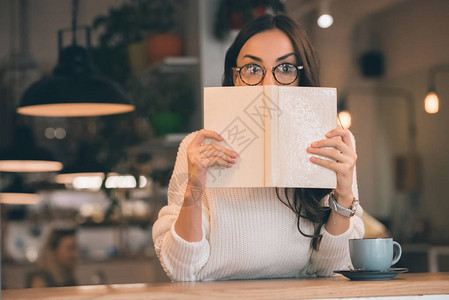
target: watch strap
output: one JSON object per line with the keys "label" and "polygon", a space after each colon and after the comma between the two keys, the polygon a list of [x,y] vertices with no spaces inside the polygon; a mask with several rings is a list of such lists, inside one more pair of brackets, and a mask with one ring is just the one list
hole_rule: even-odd
{"label": "watch strap", "polygon": [[354,216],[358,207],[358,200],[354,198],[352,204],[350,208],[346,208],[338,204],[335,196],[332,192],[329,197],[329,206],[331,210],[337,212],[337,213],[346,217],[350,217]]}

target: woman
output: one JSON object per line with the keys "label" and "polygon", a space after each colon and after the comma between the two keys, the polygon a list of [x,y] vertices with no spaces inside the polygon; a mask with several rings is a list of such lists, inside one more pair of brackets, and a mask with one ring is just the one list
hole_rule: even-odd
{"label": "woman", "polygon": [[[348,130],[337,128],[328,133],[324,139],[314,143],[307,149],[309,153],[327,157],[333,161],[316,158],[310,160],[314,163],[337,172],[337,185],[329,202],[338,204],[339,213],[324,205],[331,190],[317,189],[241,188],[205,188],[207,169],[212,166],[232,167],[238,159],[238,154],[215,143],[203,144],[206,138],[222,141],[222,137],[217,133],[204,129],[186,136],[179,148],[174,171],[168,190],[168,205],[162,208],[152,230],[156,252],[165,270],[172,280],[186,281],[321,276],[331,276],[333,270],[346,269],[350,266],[348,239],[362,237],[364,231],[360,208],[355,217],[345,216],[340,213],[356,209],[358,196],[355,169],[356,154],[352,136]],[[224,86],[267,85],[286,85],[319,86],[319,66],[317,58],[304,30],[287,17],[266,15],[255,20],[243,28],[229,49],[225,58]]]}
{"label": "woman", "polygon": [[73,229],[55,229],[50,234],[48,239],[45,244],[39,261],[37,265],[37,270],[33,272],[28,276],[26,286],[31,288],[73,286],[77,284],[74,275],[74,270],[77,262],[78,256],[76,237],[76,231]]}

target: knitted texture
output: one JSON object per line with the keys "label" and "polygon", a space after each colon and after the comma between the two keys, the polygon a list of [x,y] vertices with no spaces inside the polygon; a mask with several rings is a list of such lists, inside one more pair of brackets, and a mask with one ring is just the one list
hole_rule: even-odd
{"label": "knitted texture", "polygon": [[[179,146],[175,167],[168,189],[168,205],[162,208],[153,227],[153,237],[156,253],[165,271],[173,281],[190,281],[271,278],[320,276],[330,276],[334,270],[346,269],[352,264],[349,257],[348,238],[363,238],[364,227],[360,217],[363,209],[358,210],[356,215],[350,219],[350,228],[344,233],[335,237],[328,233],[323,226],[321,233],[323,237],[318,251],[313,251],[310,245],[311,239],[301,235],[296,226],[296,215],[277,198],[275,188],[207,188],[202,196],[202,212],[203,236],[200,242],[187,242],[176,233],[174,226],[183,202],[188,176],[186,148],[198,132],[194,132],[187,136]],[[308,234],[313,234],[314,227],[311,222],[301,218],[301,230]],[[357,183],[354,170],[353,194],[358,199]]]}

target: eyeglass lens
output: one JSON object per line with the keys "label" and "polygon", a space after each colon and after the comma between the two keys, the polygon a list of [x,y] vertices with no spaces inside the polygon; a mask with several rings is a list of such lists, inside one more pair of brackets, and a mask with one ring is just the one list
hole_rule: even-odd
{"label": "eyeglass lens", "polygon": [[[273,73],[276,81],[277,81],[281,84],[289,84],[293,82],[297,79],[298,75],[298,71],[297,67],[292,64],[287,63],[283,63],[273,68]],[[249,85],[256,85],[260,83],[263,79],[265,75],[264,69],[260,66],[256,64],[247,64],[240,69],[240,76],[243,82]]]}

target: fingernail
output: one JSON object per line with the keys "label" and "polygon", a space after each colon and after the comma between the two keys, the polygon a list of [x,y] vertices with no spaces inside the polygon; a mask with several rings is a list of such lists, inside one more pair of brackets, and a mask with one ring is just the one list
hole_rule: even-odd
{"label": "fingernail", "polygon": [[314,142],[310,145],[313,147],[319,146],[318,145],[318,143],[316,142]]}

